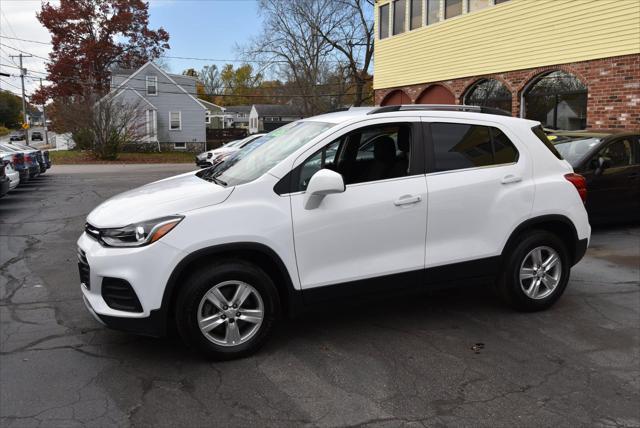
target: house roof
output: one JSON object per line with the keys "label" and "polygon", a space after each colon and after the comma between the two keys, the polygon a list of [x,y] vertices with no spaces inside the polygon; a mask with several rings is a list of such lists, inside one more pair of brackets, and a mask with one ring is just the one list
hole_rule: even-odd
{"label": "house roof", "polygon": [[[191,98],[204,109],[208,109],[197,98],[192,95],[172,78],[171,76],[154,63],[151,61],[149,61],[136,70],[120,83],[118,87],[111,91],[116,91],[121,89],[142,70],[148,65],[154,67],[157,71],[163,75],[178,88],[181,90]],[[110,94],[106,94],[100,101],[109,95]],[[181,77],[186,77],[185,75]]]}
{"label": "house roof", "polygon": [[238,105],[234,106],[224,106],[225,111],[229,112],[244,113],[250,113],[252,106],[253,105]]}
{"label": "house roof", "polygon": [[[128,69],[122,68],[117,68],[112,71],[112,75],[129,76],[137,72],[139,68]],[[179,78],[183,78],[191,80],[197,81],[196,77],[186,75],[164,72],[164,74],[170,76],[174,79]],[[146,64],[140,67],[141,68]]]}
{"label": "house roof", "polygon": [[268,104],[254,104],[253,106],[256,110],[259,116],[302,116],[302,115],[298,108],[294,106],[290,105]]}
{"label": "house roof", "polygon": [[198,98],[198,101],[203,104],[206,106],[204,107],[209,107],[222,110],[223,111],[227,110],[226,109],[225,107],[217,105],[213,103],[207,101],[200,98]]}

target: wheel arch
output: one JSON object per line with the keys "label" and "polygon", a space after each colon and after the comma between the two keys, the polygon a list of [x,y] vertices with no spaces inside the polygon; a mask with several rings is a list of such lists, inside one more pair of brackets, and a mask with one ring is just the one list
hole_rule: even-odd
{"label": "wheel arch", "polygon": [[545,230],[554,234],[560,238],[567,247],[570,253],[570,257],[574,264],[582,257],[577,230],[572,221],[567,216],[556,214],[544,215],[528,219],[518,225],[510,235],[503,248],[501,258],[504,259],[506,253],[514,244],[522,233],[531,230]]}
{"label": "wheel arch", "polygon": [[237,242],[208,247],[200,249],[186,256],[176,265],[167,282],[162,299],[162,309],[166,314],[168,319],[174,316],[174,306],[180,287],[180,282],[196,269],[205,265],[215,257],[244,260],[252,263],[264,270],[272,279],[278,291],[284,314],[294,317],[301,302],[301,293],[294,289],[290,274],[283,261],[274,250],[263,244],[251,242]]}

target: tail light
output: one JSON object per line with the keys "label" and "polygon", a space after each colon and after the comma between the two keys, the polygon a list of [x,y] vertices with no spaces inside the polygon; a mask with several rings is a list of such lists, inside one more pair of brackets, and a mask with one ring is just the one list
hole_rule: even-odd
{"label": "tail light", "polygon": [[586,180],[582,175],[574,173],[570,173],[563,176],[570,182],[574,185],[583,203],[585,203],[587,198],[587,193]]}

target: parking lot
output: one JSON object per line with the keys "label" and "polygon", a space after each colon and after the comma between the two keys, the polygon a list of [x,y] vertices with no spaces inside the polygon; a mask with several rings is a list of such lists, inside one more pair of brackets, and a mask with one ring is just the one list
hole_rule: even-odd
{"label": "parking lot", "polygon": [[357,426],[640,426],[640,227],[624,226],[595,229],[587,256],[575,267],[565,296],[548,312],[521,314],[504,307],[484,288],[452,290],[382,301],[361,301],[323,309],[279,326],[270,342],[255,356],[242,360],[219,363],[205,361],[174,338],[152,339],[106,330],[86,312],[80,297],[75,244],[90,210],[110,196],[145,183],[191,169],[191,165],[99,166],[57,166],[0,200],[0,424],[4,427],[49,426],[216,426]]}

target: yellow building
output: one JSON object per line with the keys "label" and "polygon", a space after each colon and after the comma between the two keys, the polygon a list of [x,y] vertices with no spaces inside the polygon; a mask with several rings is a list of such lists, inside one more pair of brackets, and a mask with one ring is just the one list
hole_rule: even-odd
{"label": "yellow building", "polygon": [[505,109],[516,115],[541,121],[546,127],[566,129],[640,129],[640,0],[377,0],[375,7],[376,44],[375,49],[374,86],[377,104],[437,103],[485,105]]}

